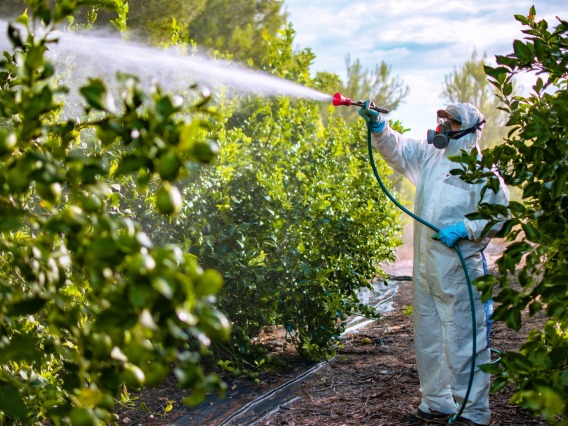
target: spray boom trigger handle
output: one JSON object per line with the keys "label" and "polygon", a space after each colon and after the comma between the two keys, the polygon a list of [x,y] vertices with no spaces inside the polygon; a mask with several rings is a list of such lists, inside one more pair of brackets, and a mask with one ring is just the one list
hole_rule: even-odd
{"label": "spray boom trigger handle", "polygon": [[[333,97],[333,105],[336,106],[342,105],[347,106],[354,106],[365,107],[365,101],[353,101],[349,98],[345,97],[339,93],[336,93]],[[380,113],[386,114],[390,113],[388,109],[378,107],[372,101],[369,108]]]}

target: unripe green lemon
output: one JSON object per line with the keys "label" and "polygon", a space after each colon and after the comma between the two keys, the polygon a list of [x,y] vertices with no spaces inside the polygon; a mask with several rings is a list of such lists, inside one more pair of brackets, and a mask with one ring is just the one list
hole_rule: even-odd
{"label": "unripe green lemon", "polygon": [[155,362],[157,363],[152,363],[151,367],[147,368],[145,373],[146,377],[145,385],[150,386],[156,386],[161,383],[168,373],[168,369],[162,364]]}
{"label": "unripe green lemon", "polygon": [[49,202],[53,204],[57,204],[60,200],[62,189],[60,182],[53,182],[48,184],[40,182],[36,182],[36,190],[42,199]]}
{"label": "unripe green lemon", "polygon": [[113,410],[115,403],[115,401],[112,395],[106,393],[102,395],[101,399],[97,405],[99,407],[109,411]]}
{"label": "unripe green lemon", "polygon": [[81,227],[84,222],[84,213],[82,209],[78,206],[74,205],[70,205],[61,212],[60,217],[67,225]]}
{"label": "unripe green lemon", "polygon": [[126,364],[123,371],[121,375],[122,380],[124,381],[127,386],[132,387],[138,387],[144,385],[145,381],[145,375],[143,371],[137,366],[132,364]]}
{"label": "unripe green lemon", "polygon": [[160,157],[158,161],[157,167],[157,171],[162,179],[167,180],[174,180],[177,176],[181,165],[175,153],[170,151]]}
{"label": "unripe green lemon", "polygon": [[31,182],[28,175],[23,174],[19,169],[15,168],[8,171],[7,182],[10,187],[10,190],[15,193],[21,193],[26,191],[29,187]]}
{"label": "unripe green lemon", "polygon": [[6,133],[2,132],[1,134],[0,132],[0,154],[5,154],[13,152],[17,144],[17,138],[15,134],[13,133]]}
{"label": "unripe green lemon", "polygon": [[223,314],[218,311],[211,311],[206,314],[200,318],[199,326],[206,334],[211,340],[216,342],[221,341],[228,340],[231,334],[231,326],[227,318]]}
{"label": "unripe green lemon", "polygon": [[156,262],[150,254],[144,253],[137,253],[128,258],[127,266],[129,273],[134,276],[139,275],[146,275],[150,272],[156,268]]}
{"label": "unripe green lemon", "polygon": [[82,205],[83,209],[87,212],[92,213],[100,212],[102,209],[103,205],[103,201],[97,195],[93,194],[90,194],[85,196],[82,200]]}
{"label": "unripe green lemon", "polygon": [[74,426],[95,426],[101,424],[99,420],[93,412],[94,411],[83,408],[75,407],[71,410],[69,415],[70,423]]}
{"label": "unripe green lemon", "polygon": [[212,141],[207,142],[196,142],[193,147],[192,153],[198,161],[205,163],[211,162],[216,156],[218,151],[218,147],[216,143]]}
{"label": "unripe green lemon", "polygon": [[103,359],[108,358],[112,348],[112,341],[109,335],[105,333],[92,333],[91,336],[91,350],[96,357]]}
{"label": "unripe green lemon", "polygon": [[181,211],[183,202],[181,194],[179,190],[175,186],[171,185],[166,182],[158,190],[156,194],[156,207],[160,213],[165,214],[176,214]]}

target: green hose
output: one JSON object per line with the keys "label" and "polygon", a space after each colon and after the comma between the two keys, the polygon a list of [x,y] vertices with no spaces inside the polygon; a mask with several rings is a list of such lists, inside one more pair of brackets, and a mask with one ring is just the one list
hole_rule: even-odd
{"label": "green hose", "polygon": [[[473,335],[472,360],[469,381],[466,394],[458,412],[449,419],[447,423],[453,423],[453,421],[460,417],[468,400],[472,385],[474,376],[477,347],[476,343],[477,337],[476,317],[475,313],[474,298],[471,281],[469,275],[463,256],[459,248],[456,244],[454,248],[459,258],[463,268],[468,288],[471,310]],[[368,127],[367,137],[368,141],[368,146],[369,158],[372,169],[376,179],[385,195],[400,209],[414,219],[424,225],[428,227],[439,234],[440,229],[411,212],[397,201],[388,190],[382,181],[376,167],[374,160],[371,135],[371,129]]]}

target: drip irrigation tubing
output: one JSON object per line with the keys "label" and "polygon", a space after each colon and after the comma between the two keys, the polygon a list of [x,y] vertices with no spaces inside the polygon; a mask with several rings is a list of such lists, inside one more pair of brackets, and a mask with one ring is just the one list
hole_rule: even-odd
{"label": "drip irrigation tubing", "polygon": [[[274,397],[279,393],[287,389],[296,384],[303,382],[307,377],[320,370],[325,365],[327,361],[325,361],[317,364],[291,380],[275,388],[255,399],[244,405],[225,419],[219,426],[228,426],[235,423],[231,422],[242,420],[246,415],[250,416],[254,409]],[[246,423],[248,425],[253,425],[267,416],[276,410],[272,409],[260,417]]]}

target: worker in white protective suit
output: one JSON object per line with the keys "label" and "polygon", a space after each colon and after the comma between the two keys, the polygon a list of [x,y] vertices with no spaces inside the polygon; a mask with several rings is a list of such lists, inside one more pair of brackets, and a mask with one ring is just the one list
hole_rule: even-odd
{"label": "worker in white protective suit", "polygon": [[421,141],[410,139],[392,129],[379,113],[369,108],[374,105],[369,101],[359,111],[371,130],[372,144],[391,167],[405,176],[416,186],[415,214],[441,230],[437,235],[428,227],[416,221],[414,225],[413,308],[415,347],[422,399],[417,411],[405,415],[407,424],[448,420],[463,403],[470,379],[473,339],[475,333],[477,348],[475,372],[469,397],[461,416],[453,421],[452,425],[488,425],[490,420],[489,397],[489,375],[481,371],[478,366],[490,362],[490,351],[487,338],[487,316],[479,292],[474,288],[474,300],[477,328],[474,334],[468,288],[463,267],[453,246],[458,243],[472,281],[484,274],[482,251],[501,226],[496,226],[487,234],[482,236],[487,220],[470,220],[464,216],[476,211],[479,202],[507,205],[509,198],[508,191],[501,178],[498,193],[491,190],[482,191],[484,184],[469,184],[449,172],[460,167],[457,163],[450,161],[448,157],[460,154],[460,150],[470,151],[476,147],[481,152],[478,144],[485,121],[483,116],[475,106],[466,103],[453,105],[438,111],[438,129],[428,131],[427,140]]}

